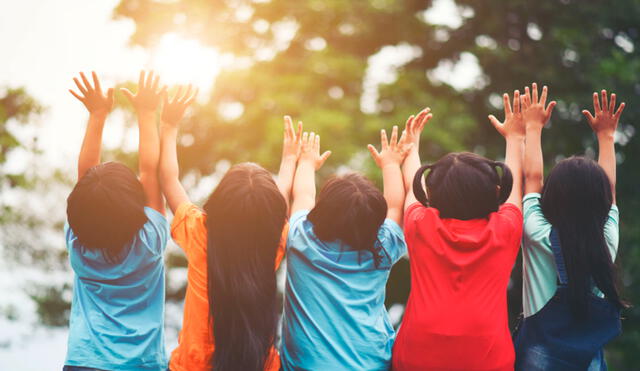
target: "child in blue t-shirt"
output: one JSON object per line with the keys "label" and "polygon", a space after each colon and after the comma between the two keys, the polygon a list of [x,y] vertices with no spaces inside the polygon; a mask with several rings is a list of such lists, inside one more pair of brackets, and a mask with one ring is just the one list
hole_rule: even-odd
{"label": "child in blue t-shirt", "polygon": [[140,137],[139,178],[123,164],[112,162],[100,163],[101,136],[106,117],[113,106],[113,88],[104,94],[94,71],[92,85],[82,72],[81,81],[73,78],[80,92],[69,91],[85,105],[90,115],[78,162],[78,181],[68,198],[66,236],[71,266],[75,273],[67,356],[64,369],[71,371],[85,369],[118,370],[166,370],[167,366],[163,335],[165,284],[163,255],[168,236],[168,224],[165,218],[164,200],[160,190],[157,174],[159,159],[159,142],[154,115],[165,89],[159,89],[157,74],[140,72],[139,92],[134,95],[126,89],[122,91],[132,103],[138,116]]}
{"label": "child in blue t-shirt", "polygon": [[380,154],[370,145],[372,155],[383,172],[384,184],[384,195],[368,180],[360,174],[349,174],[332,178],[323,186],[316,204],[314,174],[329,156],[329,151],[320,156],[320,137],[312,133],[303,135],[301,154],[294,179],[292,210],[287,248],[287,271],[281,353],[283,370],[389,370],[395,333],[384,305],[385,287],[391,267],[407,252],[401,228],[404,190],[400,166],[408,152],[404,139],[398,143],[397,127],[394,127],[390,143],[386,140],[386,133],[382,130],[382,150]]}

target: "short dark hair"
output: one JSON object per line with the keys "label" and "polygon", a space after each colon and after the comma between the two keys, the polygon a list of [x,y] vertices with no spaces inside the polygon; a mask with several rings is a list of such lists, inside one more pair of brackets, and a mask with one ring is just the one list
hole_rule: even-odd
{"label": "short dark hair", "polygon": [[387,205],[383,195],[370,180],[357,173],[351,173],[341,176],[335,176],[329,179],[322,188],[315,206],[308,215],[308,219],[313,225],[314,234],[321,240],[330,242],[339,240],[353,249],[360,251],[369,251],[373,254],[375,266],[378,267],[382,259],[381,247],[378,242],[378,232],[385,219],[387,212]]}
{"label": "short dark hair", "polygon": [[568,276],[569,301],[572,312],[579,318],[587,318],[587,303],[592,284],[596,285],[613,304],[620,308],[627,306],[622,300],[616,286],[617,274],[615,265],[607,247],[604,232],[605,225],[613,202],[613,197],[610,180],[604,170],[593,160],[583,157],[571,157],[561,161],[553,168],[546,181],[542,191],[541,206],[544,216],[558,232]]}
{"label": "short dark hair", "polygon": [[91,168],[79,180],[68,197],[67,202],[67,215],[69,226],[82,245],[88,248],[102,250],[108,260],[114,262],[125,247],[148,220],[144,211],[145,201],[145,195],[142,185],[134,173],[125,165],[115,162],[107,162]]}
{"label": "short dark hair", "polygon": [[[415,174],[413,185],[414,196],[425,206],[431,206],[438,210],[442,218],[451,218],[465,220],[485,218],[491,213],[497,211],[500,205],[504,203],[511,193],[513,180],[511,172],[505,163],[493,161],[473,153],[449,153],[432,165],[424,165]],[[428,198],[422,185],[423,175],[425,178],[425,182],[429,197]],[[497,186],[501,187],[498,194]],[[425,177],[424,175],[427,170],[429,171]]]}

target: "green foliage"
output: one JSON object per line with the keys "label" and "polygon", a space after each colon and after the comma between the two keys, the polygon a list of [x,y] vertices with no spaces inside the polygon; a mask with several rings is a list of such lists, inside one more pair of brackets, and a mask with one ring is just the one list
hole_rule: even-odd
{"label": "green foliage", "polygon": [[71,286],[66,283],[60,287],[56,285],[48,286],[39,286],[35,288],[30,296],[37,306],[37,313],[42,323],[47,326],[67,326],[68,322],[71,305],[70,301],[64,298],[71,296]]}
{"label": "green foliage", "polygon": [[[122,0],[114,14],[133,20],[137,26],[131,42],[151,47],[164,32],[178,32],[188,38],[196,38],[222,51],[251,59],[251,68],[225,71],[219,76],[211,98],[183,127],[184,135],[192,135],[195,143],[178,149],[182,170],[210,174],[218,160],[257,161],[275,171],[279,160],[281,116],[288,114],[305,121],[307,129],[321,133],[324,147],[333,150],[327,173],[363,152],[367,143],[376,143],[378,129],[400,123],[427,104],[436,116],[426,131],[421,148],[424,161],[433,161],[449,151],[470,150],[499,159],[505,146],[485,117],[491,113],[501,116],[490,97],[520,88],[533,81],[550,86],[550,97],[559,101],[550,126],[542,138],[547,167],[551,167],[559,156],[587,153],[593,155],[597,142],[579,111],[591,107],[591,92],[604,88],[617,93],[619,100],[628,102],[618,132],[618,197],[622,214],[619,262],[626,296],[632,303],[640,303],[640,291],[631,289],[640,276],[640,195],[638,191],[640,176],[635,163],[640,157],[640,140],[633,137],[640,114],[639,105],[630,104],[640,91],[639,31],[640,1],[512,0],[456,1],[464,22],[457,28],[429,24],[423,20],[423,11],[431,5],[431,1],[406,0],[402,1],[282,0],[260,1],[226,0],[212,1],[190,0],[167,2],[144,0]],[[376,113],[363,113],[360,102],[368,59],[387,45],[412,45],[420,55],[398,69],[397,80],[380,88]],[[483,74],[481,83],[461,91],[428,78],[426,73],[445,61],[458,61],[463,53],[471,53],[477,58]],[[625,311],[624,335],[608,348],[608,357],[614,369],[640,363],[637,345],[640,341],[640,309]],[[239,118],[227,121],[219,112],[219,106],[231,102],[241,103],[245,110]],[[278,41],[278,28],[292,24],[296,31],[291,41]],[[406,292],[408,270],[402,268],[404,280],[394,279],[390,291]],[[328,93],[332,87],[340,88],[344,96],[334,99]],[[521,311],[518,301],[511,301],[512,316]],[[266,31],[253,25],[258,21],[270,25]],[[275,54],[272,58],[260,58],[265,49]]]}

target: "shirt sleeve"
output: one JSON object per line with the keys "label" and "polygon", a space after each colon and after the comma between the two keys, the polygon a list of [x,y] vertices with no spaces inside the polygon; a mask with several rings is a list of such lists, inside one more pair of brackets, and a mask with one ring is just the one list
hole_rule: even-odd
{"label": "shirt sleeve", "polygon": [[548,239],[551,228],[551,224],[546,219],[542,211],[540,200],[541,195],[538,193],[531,193],[526,195],[523,199],[524,232],[525,240],[534,241],[543,241]]}
{"label": "shirt sleeve", "polygon": [[508,239],[509,243],[514,245],[517,248],[519,248],[523,230],[523,213],[518,207],[510,203],[504,203],[499,209],[498,213],[500,217],[500,228],[504,228]]}
{"label": "shirt sleeve", "polygon": [[169,237],[169,225],[167,220],[164,215],[163,215],[154,209],[146,206],[144,209],[148,220],[142,228],[141,233],[144,233],[144,237],[146,245],[150,246],[153,251],[159,254],[164,254]]}
{"label": "shirt sleeve", "polygon": [[287,246],[291,246],[291,242],[299,233],[303,232],[303,224],[307,217],[310,211],[308,210],[300,210],[291,215],[289,221],[289,225],[287,241]]}
{"label": "shirt sleeve", "polygon": [[611,258],[615,263],[619,242],[619,210],[616,205],[612,205],[607,220],[605,224],[604,231],[605,238],[609,251]]}
{"label": "shirt sleeve", "polygon": [[407,246],[405,242],[403,230],[396,222],[390,219],[386,219],[381,227],[379,231],[378,239],[389,258],[392,266],[394,264],[407,253]]}
{"label": "shirt sleeve", "polygon": [[289,229],[289,225],[290,224],[286,223],[283,229],[279,246],[277,251],[276,254],[275,269],[277,270],[279,267],[285,255],[285,252],[286,248]]}
{"label": "shirt sleeve", "polygon": [[404,216],[404,229],[406,234],[413,233],[414,226],[416,221],[421,218],[421,211],[427,208],[419,202],[415,202],[409,206],[405,211]]}
{"label": "shirt sleeve", "polygon": [[188,259],[191,254],[191,250],[192,246],[206,246],[206,214],[194,204],[188,202],[180,205],[177,209],[171,224],[171,235],[175,242],[183,249]]}

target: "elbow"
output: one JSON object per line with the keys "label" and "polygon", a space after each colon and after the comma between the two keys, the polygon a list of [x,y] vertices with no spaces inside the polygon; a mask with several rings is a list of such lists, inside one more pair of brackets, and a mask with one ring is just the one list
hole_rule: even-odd
{"label": "elbow", "polygon": [[528,182],[542,182],[543,178],[543,174],[542,171],[538,170],[529,170],[525,169],[524,174],[525,180]]}

